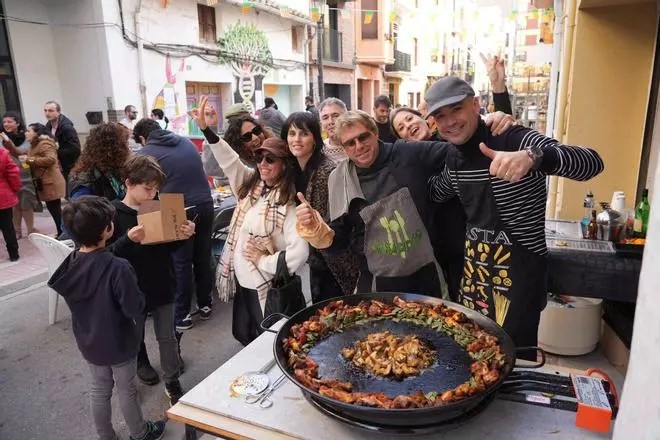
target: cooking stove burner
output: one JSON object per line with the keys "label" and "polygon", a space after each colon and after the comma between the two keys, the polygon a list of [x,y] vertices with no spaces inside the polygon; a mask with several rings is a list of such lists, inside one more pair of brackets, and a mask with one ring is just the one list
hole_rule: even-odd
{"label": "cooking stove burner", "polygon": [[496,398],[494,393],[483,399],[478,405],[454,419],[444,421],[434,424],[412,427],[406,427],[373,423],[361,421],[344,413],[338,409],[331,408],[322,402],[316,400],[311,394],[303,392],[303,395],[312,406],[321,412],[347,425],[375,432],[391,435],[418,435],[452,431],[460,427],[477,416]]}
{"label": "cooking stove burner", "polygon": [[[414,427],[389,425],[358,420],[340,409],[326,404],[315,399],[313,395],[303,392],[304,397],[315,408],[321,412],[345,424],[367,430],[392,435],[402,435],[425,434],[450,431],[458,428],[476,417],[496,398],[516,402],[569,411],[577,412],[577,402],[570,378],[556,373],[543,373],[523,368],[515,368],[509,376],[501,385],[498,390],[491,394],[476,406],[468,411],[453,418],[436,423]],[[614,419],[618,411],[615,398],[607,381],[601,381],[611,406]],[[537,398],[530,399],[530,394]]]}

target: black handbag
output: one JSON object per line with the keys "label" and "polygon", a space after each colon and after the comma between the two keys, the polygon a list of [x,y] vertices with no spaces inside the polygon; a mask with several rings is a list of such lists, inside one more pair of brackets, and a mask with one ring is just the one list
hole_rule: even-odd
{"label": "black handbag", "polygon": [[306,302],[302,290],[302,284],[300,276],[296,275],[290,275],[286,264],[285,251],[280,251],[278,258],[276,273],[271,282],[271,286],[268,290],[264,311],[264,316],[268,316],[274,313],[282,313],[288,316],[292,315],[306,307]]}

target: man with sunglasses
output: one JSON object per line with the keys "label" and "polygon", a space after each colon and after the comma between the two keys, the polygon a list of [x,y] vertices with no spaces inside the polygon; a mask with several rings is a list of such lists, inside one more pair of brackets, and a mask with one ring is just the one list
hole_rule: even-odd
{"label": "man with sunglasses", "polygon": [[[339,163],[329,178],[329,225],[323,224],[316,212],[304,203],[297,208],[297,220],[302,230],[317,231],[316,237],[306,238],[312,246],[332,251],[349,248],[361,257],[358,292],[393,291],[413,292],[441,296],[444,284],[433,253],[429,231],[434,211],[427,196],[427,180],[443,168],[448,146],[445,142],[422,142],[398,140],[394,143],[384,143],[378,139],[378,127],[374,119],[362,111],[351,111],[343,114],[335,121],[335,138],[350,159]],[[499,113],[490,118],[491,130],[501,133],[513,124],[511,118]],[[512,159],[514,163],[529,160],[524,152]],[[335,233],[330,244],[325,233],[329,227]]]}

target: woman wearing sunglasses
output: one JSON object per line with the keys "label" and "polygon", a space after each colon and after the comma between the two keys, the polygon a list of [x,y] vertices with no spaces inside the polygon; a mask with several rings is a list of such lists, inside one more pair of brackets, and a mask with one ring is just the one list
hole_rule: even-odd
{"label": "woman wearing sunglasses", "polygon": [[[229,180],[231,188],[238,200],[230,225],[228,236],[216,277],[220,297],[224,299],[234,297],[232,331],[235,338],[246,346],[261,333],[259,325],[263,317],[270,282],[275,275],[280,254],[284,250],[287,271],[292,274],[301,267],[308,258],[308,245],[296,232],[295,187],[296,164],[284,141],[274,137],[266,139],[254,151],[255,168],[246,166],[233,148],[209,129],[203,116],[208,99],[202,96],[198,109],[193,110],[192,115],[204,134],[218,163]],[[305,298],[308,303],[312,298]]]}
{"label": "woman wearing sunglasses", "polygon": [[[291,113],[282,127],[281,135],[282,139],[287,141],[289,149],[297,161],[298,166],[295,181],[296,191],[304,195],[304,200],[324,218],[327,218],[328,200],[328,178],[335,165],[323,152],[324,144],[322,137],[320,123],[318,117],[309,111]],[[310,269],[310,280],[312,299],[316,302],[339,296],[352,294],[355,289],[359,273],[357,256],[347,251],[332,254],[310,247],[308,262]]]}
{"label": "woman wearing sunglasses", "polygon": [[236,151],[243,162],[248,165],[254,165],[254,153],[262,144],[266,139],[274,136],[271,132],[263,127],[260,122],[250,116],[242,116],[232,120],[229,124],[224,136],[224,140]]}

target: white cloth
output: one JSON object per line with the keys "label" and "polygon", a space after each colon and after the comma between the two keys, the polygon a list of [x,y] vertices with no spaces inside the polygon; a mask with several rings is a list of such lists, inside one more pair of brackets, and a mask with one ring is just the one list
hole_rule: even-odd
{"label": "white cloth", "polygon": [[128,128],[128,129],[133,130],[134,126],[134,121],[126,117],[125,117],[118,122],[123,125]]}
{"label": "white cloth", "polygon": [[[295,205],[293,200],[288,204],[282,232],[276,230],[271,236],[275,253],[269,256],[262,257],[258,265],[259,271],[254,270],[253,264],[245,259],[242,252],[251,233],[257,236],[266,236],[265,225],[265,220],[260,213],[260,208],[262,204],[260,199],[247,211],[242,226],[238,232],[235,255],[233,260],[236,279],[243,288],[254,289],[266,280],[271,280],[276,271],[279,251],[285,250],[287,267],[290,273],[296,272],[308,259],[309,245],[297,234],[296,225]],[[218,163],[228,178],[231,189],[236,195],[242,183],[250,177],[255,170],[244,165],[237,153],[221,138],[218,143],[209,145]]]}

